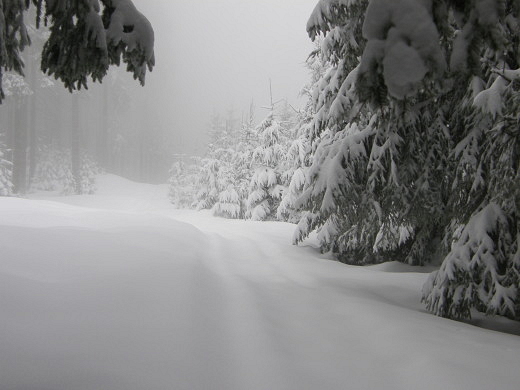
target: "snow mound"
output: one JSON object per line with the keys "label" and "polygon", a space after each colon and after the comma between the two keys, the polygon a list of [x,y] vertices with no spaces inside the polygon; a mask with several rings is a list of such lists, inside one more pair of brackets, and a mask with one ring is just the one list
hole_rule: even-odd
{"label": "snow mound", "polygon": [[111,174],[105,174],[96,176],[97,191],[95,195],[68,196],[64,197],[59,194],[44,192],[39,192],[30,196],[31,199],[57,201],[64,203],[85,207],[115,210],[138,211],[150,211],[158,209],[163,209],[171,207],[168,197],[168,184],[158,185],[139,183]]}

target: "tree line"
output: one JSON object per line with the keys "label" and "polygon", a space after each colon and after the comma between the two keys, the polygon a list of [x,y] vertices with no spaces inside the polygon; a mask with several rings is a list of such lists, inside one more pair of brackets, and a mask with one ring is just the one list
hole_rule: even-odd
{"label": "tree line", "polygon": [[[309,20],[306,31],[319,45],[309,58],[313,78],[305,90],[309,98],[307,106],[297,113],[271,105],[269,113],[259,125],[254,125],[252,115],[238,126],[229,121],[212,121],[212,141],[203,159],[179,157],[172,171],[172,199],[176,204],[212,209],[215,214],[229,218],[274,219],[298,222],[294,242],[299,243],[315,230],[322,250],[349,264],[370,264],[393,260],[414,264],[439,263],[441,268],[432,274],[423,289],[423,303],[436,315],[453,318],[469,318],[472,310],[520,319],[520,93],[520,4],[514,0],[433,0],[428,2],[371,0],[320,0]],[[136,10],[130,0],[74,1],[35,1],[37,25],[43,19],[50,26],[42,51],[41,64],[45,73],[59,79],[71,90],[86,87],[87,76],[102,81],[110,65],[124,62],[133,76],[143,82],[147,68],[153,68],[153,32],[146,19]],[[20,52],[30,41],[24,20],[30,1],[1,3],[0,70],[24,73]],[[7,158],[9,151],[0,146],[0,193],[11,192],[10,170],[31,171],[32,159],[27,166],[27,140],[33,131],[12,135],[21,157]],[[78,173],[77,133],[71,135],[71,154],[77,157],[71,171]],[[11,77],[9,89],[26,92],[21,78]],[[12,122],[23,121],[26,116],[13,113]]]}
{"label": "tree line", "polygon": [[[435,0],[430,2],[369,0],[320,0],[307,25],[308,34],[319,45],[309,58],[313,78],[306,89],[309,99],[307,107],[288,121],[273,109],[257,127],[244,120],[238,132],[219,131],[212,141],[204,158],[186,168],[180,160],[173,170],[171,196],[174,203],[212,209],[215,215],[232,218],[271,219],[298,222],[294,242],[299,243],[313,231],[317,232],[322,251],[333,253],[341,262],[363,265],[395,260],[414,265],[440,264],[440,269],[432,274],[423,288],[423,302],[429,310],[440,316],[461,319],[471,317],[471,309],[520,319],[520,69],[520,5],[514,1],[473,0],[466,2]],[[176,192],[184,188],[184,200],[180,202]]]}

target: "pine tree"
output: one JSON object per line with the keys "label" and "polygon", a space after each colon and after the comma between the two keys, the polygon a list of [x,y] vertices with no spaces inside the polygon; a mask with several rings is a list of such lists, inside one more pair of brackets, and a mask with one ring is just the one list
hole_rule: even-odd
{"label": "pine tree", "polygon": [[[229,195],[235,180],[233,173],[233,163],[236,153],[237,137],[236,122],[234,119],[233,111],[229,110],[227,119],[223,120],[219,115],[213,115],[209,128],[209,142],[205,158],[201,160],[199,183],[199,190],[197,194],[195,204],[197,209],[213,209],[214,214],[221,216],[228,216],[224,210],[228,210]],[[233,218],[237,218],[235,211],[232,211]]]}
{"label": "pine tree", "polygon": [[248,186],[252,175],[251,168],[251,162],[254,153],[254,149],[257,144],[254,132],[254,106],[251,104],[250,117],[239,126],[232,110],[228,110],[225,119],[217,113],[213,115],[210,122],[208,134],[209,142],[205,157],[200,162],[200,170],[198,184],[198,190],[194,205],[197,209],[211,209],[216,216],[235,219],[244,217],[248,192]]}
{"label": "pine tree", "polygon": [[423,288],[424,299],[428,309],[443,317],[458,318],[471,318],[471,308],[475,308],[487,314],[500,314],[513,318],[517,318],[518,308],[520,253],[518,249],[518,235],[511,234],[516,228],[517,221],[511,220],[499,205],[492,202],[473,215],[465,226],[460,236],[454,243],[450,252],[444,260],[440,269],[432,274]]}
{"label": "pine tree", "polygon": [[311,74],[311,81],[301,90],[301,95],[307,98],[306,106],[297,113],[297,122],[291,130],[290,138],[294,141],[288,143],[287,160],[288,169],[282,175],[284,183],[287,188],[283,195],[279,206],[277,210],[277,219],[297,223],[301,218],[301,211],[297,208],[298,201],[302,195],[304,189],[308,182],[308,173],[313,154],[311,149],[310,136],[312,130],[313,120],[315,113],[314,109],[313,92],[316,88],[317,84],[326,71],[327,65],[320,54],[320,44],[316,43],[317,48],[309,57],[307,61],[307,66]]}
{"label": "pine tree", "polygon": [[430,310],[439,315],[461,318],[469,317],[471,309],[519,318],[519,230],[518,226],[519,170],[518,51],[520,6],[514,1],[473,0],[469,2],[433,1],[430,6],[422,2],[353,1],[321,0],[307,25],[312,38],[324,33],[321,52],[333,67],[322,78],[315,92],[315,114],[312,140],[314,157],[309,173],[310,181],[300,202],[307,211],[296,234],[297,242],[314,229],[319,229],[323,250],[331,250],[347,262],[362,263],[396,259],[415,265],[444,258],[443,265],[425,286],[423,299]]}
{"label": "pine tree", "polygon": [[197,210],[210,209],[214,206],[218,199],[219,194],[222,189],[219,182],[218,175],[220,167],[219,161],[213,158],[204,158],[201,162],[198,190],[194,204],[194,206]]}
{"label": "pine tree", "polygon": [[94,194],[96,191],[96,177],[99,173],[99,167],[92,157],[85,152],[81,152],[79,172],[79,186],[72,173],[71,155],[70,150],[58,150],[47,145],[43,145],[39,153],[38,163],[35,170],[35,174],[31,183],[31,190],[50,191],[59,191],[63,194],[67,195],[78,194]]}
{"label": "pine tree", "polygon": [[254,150],[253,155],[254,172],[251,178],[247,203],[246,217],[257,221],[274,218],[282,196],[285,189],[281,181],[281,175],[283,171],[282,165],[282,161],[285,157],[285,150],[284,146],[287,140],[287,136],[283,127],[275,117],[273,106],[270,113],[256,129],[259,140],[259,146]]}
{"label": "pine tree", "polygon": [[[37,8],[37,24],[39,24],[44,10],[44,21],[48,25],[50,33],[42,52],[42,70],[48,74],[60,79],[69,90],[87,87],[87,77],[91,76],[94,81],[101,81],[106,74],[110,65],[120,65],[122,60],[127,66],[127,70],[143,84],[147,68],[151,70],[154,64],[154,56],[153,45],[154,41],[153,30],[147,19],[137,11],[131,0],[99,0],[87,1],[83,0],[61,1],[21,0],[0,3],[0,23],[3,27],[0,31],[0,78],[5,70],[12,70],[23,75],[23,62],[19,54],[31,43],[24,17],[32,2]],[[0,87],[0,102],[4,97],[4,93]]]}
{"label": "pine tree", "polygon": [[378,123],[368,107],[362,105],[356,90],[356,82],[359,69],[359,58],[363,52],[364,42],[361,33],[363,18],[368,2],[360,0],[345,3],[321,1],[316,7],[307,26],[311,38],[316,39],[321,32],[325,35],[313,56],[323,64],[324,72],[318,73],[312,89],[313,117],[308,134],[313,158],[307,174],[308,181],[296,206],[305,211],[295,234],[295,242],[300,242],[314,230],[318,231],[322,252],[331,251],[343,261],[356,264],[376,261],[372,248],[383,219],[382,208],[367,183],[369,179],[368,168],[371,155],[370,146],[374,141]]}
{"label": "pine tree", "polygon": [[423,299],[428,309],[438,315],[457,318],[467,318],[471,316],[471,308],[490,314],[499,314],[520,320],[520,226],[518,222],[520,213],[520,134],[519,130],[520,108],[520,49],[518,45],[520,38],[520,5],[514,1],[493,2],[481,0],[473,2],[462,9],[457,9],[461,15],[455,27],[458,31],[454,39],[450,65],[457,83],[467,86],[452,117],[454,139],[456,143],[453,153],[456,174],[452,184],[450,203],[453,215],[452,224],[462,230],[459,236],[451,234],[454,242],[439,271],[432,275],[423,290]]}
{"label": "pine tree", "polygon": [[178,161],[174,162],[170,170],[169,185],[169,199],[174,206],[179,209],[191,207],[196,197],[196,187],[198,179],[197,174],[197,166],[199,163],[199,159],[194,157],[189,157],[181,155]]}
{"label": "pine tree", "polygon": [[299,135],[291,144],[288,151],[288,157],[290,160],[290,167],[282,175],[282,182],[286,188],[283,193],[280,203],[277,209],[277,219],[289,222],[296,223],[300,218],[300,213],[296,207],[297,202],[303,191],[304,187],[307,182],[306,178],[308,167],[309,146],[306,137]]}
{"label": "pine tree", "polygon": [[246,119],[242,122],[240,130],[239,141],[232,163],[232,174],[234,179],[233,186],[239,197],[241,208],[241,218],[244,218],[247,208],[247,201],[249,193],[249,185],[254,172],[253,164],[255,151],[259,145],[259,140],[258,135],[255,130],[255,107],[251,101],[249,113]]}
{"label": "pine tree", "polygon": [[97,164],[92,157],[87,154],[84,151],[81,155],[81,162],[79,175],[80,179],[80,188],[81,194],[86,194],[90,195],[94,194],[97,190],[96,181],[96,176],[101,172]]}
{"label": "pine tree", "polygon": [[61,187],[60,183],[63,175],[62,173],[63,167],[66,161],[58,151],[47,146],[42,146],[38,154],[39,154],[38,162],[36,166],[35,174],[30,185],[32,190],[50,191],[54,191]]}
{"label": "pine tree", "polygon": [[219,192],[215,203],[212,208],[214,216],[216,216],[233,219],[241,218],[242,214],[241,200],[239,194],[235,188],[237,184],[237,178],[235,174],[235,150],[229,148],[224,155],[222,152],[219,156],[219,168],[216,179],[217,187]]}
{"label": "pine tree", "polygon": [[231,219],[236,219],[240,218],[242,214],[241,201],[239,195],[233,186],[230,183],[224,190],[219,193],[218,200],[215,205],[213,209],[214,211],[214,215]]}

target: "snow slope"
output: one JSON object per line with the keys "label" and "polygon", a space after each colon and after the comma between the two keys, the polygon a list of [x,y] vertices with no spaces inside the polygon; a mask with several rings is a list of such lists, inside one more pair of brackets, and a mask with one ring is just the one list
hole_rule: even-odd
{"label": "snow slope", "polygon": [[236,389],[245,390],[366,389],[519,389],[520,331],[518,324],[505,320],[476,319],[481,325],[507,331],[503,332],[438,318],[426,313],[419,301],[426,270],[393,263],[363,268],[346,266],[330,260],[315,251],[312,240],[302,247],[290,246],[294,225],[280,223],[227,220],[210,217],[209,213],[173,210],[167,202],[165,187],[134,183],[109,175],[98,178],[99,193],[93,196],[55,197],[38,193],[31,200],[0,197],[0,390],[105,390]]}

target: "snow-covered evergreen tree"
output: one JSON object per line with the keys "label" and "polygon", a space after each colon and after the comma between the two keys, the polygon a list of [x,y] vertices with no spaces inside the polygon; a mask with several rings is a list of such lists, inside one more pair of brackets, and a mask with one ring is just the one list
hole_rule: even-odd
{"label": "snow-covered evergreen tree", "polygon": [[80,184],[81,194],[93,194],[97,191],[96,180],[96,176],[100,173],[100,169],[94,159],[86,153],[82,153],[81,157],[80,168],[80,178],[81,182]]}
{"label": "snow-covered evergreen tree", "polygon": [[297,223],[301,218],[301,213],[297,206],[299,200],[308,181],[308,172],[310,164],[312,160],[312,151],[310,142],[314,115],[315,115],[314,106],[313,93],[317,84],[325,72],[327,66],[321,57],[318,42],[316,51],[311,54],[307,61],[307,66],[311,73],[311,81],[301,90],[301,95],[307,98],[306,106],[297,114],[296,123],[290,131],[290,141],[288,145],[287,158],[287,163],[288,169],[282,174],[283,182],[287,188],[284,192],[279,206],[277,210],[277,219]]}
{"label": "snow-covered evergreen tree", "polygon": [[[220,198],[225,203],[227,202],[225,194],[220,196],[221,192],[228,191],[229,187],[234,184],[233,163],[236,153],[237,137],[237,130],[235,129],[232,111],[228,112],[228,118],[224,120],[218,115],[213,115],[209,128],[209,142],[205,157],[200,162],[200,173],[196,200],[194,204],[197,209],[213,209],[215,213],[226,208],[224,204],[220,208]],[[226,215],[218,214],[222,216]]]}
{"label": "snow-covered evergreen tree", "polygon": [[214,215],[227,218],[243,218],[245,214],[249,185],[252,174],[251,162],[253,158],[255,148],[258,144],[254,126],[254,109],[252,105],[249,116],[239,127],[237,122],[234,118],[233,111],[229,110],[225,118],[219,115],[213,115],[210,124],[208,133],[209,143],[205,158],[199,161],[199,170],[198,189],[194,205],[197,209],[212,209]]}
{"label": "snow-covered evergreen tree", "polygon": [[201,162],[198,190],[194,204],[194,206],[197,210],[210,209],[214,206],[218,199],[219,194],[222,189],[219,180],[218,175],[220,168],[219,161],[213,158],[204,158]]}
{"label": "snow-covered evergreen tree", "polygon": [[453,155],[456,174],[451,186],[452,190],[450,204],[453,214],[452,225],[462,226],[462,233],[454,238],[454,242],[439,271],[431,276],[423,291],[423,299],[429,309],[438,315],[459,318],[471,317],[471,307],[489,314],[505,315],[511,318],[520,319],[520,226],[518,222],[520,213],[520,134],[519,130],[520,106],[520,50],[518,43],[520,36],[520,5],[514,1],[499,2],[479,0],[462,9],[456,9],[458,16],[453,28],[458,29],[454,39],[450,65],[457,83],[466,87],[452,117],[452,125],[455,144]]}
{"label": "snow-covered evergreen tree", "polygon": [[487,314],[499,314],[518,319],[518,299],[520,284],[520,257],[518,235],[514,236],[514,230],[518,222],[511,219],[498,204],[490,202],[483,209],[473,215],[465,226],[459,238],[454,242],[450,252],[444,260],[440,269],[432,274],[423,289],[427,308],[439,315],[452,318],[471,318],[471,309],[475,308]]}
{"label": "snow-covered evergreen tree", "polygon": [[379,203],[370,192],[367,185],[370,148],[377,126],[377,118],[373,118],[369,109],[361,104],[355,88],[359,67],[359,60],[365,44],[360,32],[368,1],[334,2],[321,1],[316,7],[308,23],[308,31],[314,40],[321,31],[325,35],[320,44],[320,50],[313,54],[326,70],[318,74],[319,79],[314,82],[312,94],[314,116],[310,125],[309,136],[313,158],[307,174],[308,182],[297,205],[305,211],[295,234],[295,242],[299,242],[316,229],[323,251],[332,251],[343,261],[356,264],[375,261],[372,249],[383,218]]}
{"label": "snow-covered evergreen tree", "polygon": [[270,113],[256,129],[259,140],[259,146],[253,151],[253,160],[254,172],[250,181],[246,215],[247,217],[257,221],[274,218],[285,188],[282,184],[282,176],[283,171],[282,162],[286,157],[285,153],[287,140],[286,130],[275,117],[273,110],[272,108]]}
{"label": "snow-covered evergreen tree", "polygon": [[8,72],[3,74],[2,83],[2,89],[5,96],[14,96],[18,102],[19,101],[24,98],[33,94],[34,92],[24,78],[18,74],[12,72]]}
{"label": "snow-covered evergreen tree", "polygon": [[277,209],[277,219],[289,222],[295,223],[299,221],[301,216],[296,206],[298,200],[302,194],[304,187],[307,182],[307,165],[296,165],[299,160],[294,157],[299,151],[306,150],[307,146],[304,138],[298,138],[291,146],[289,150],[289,158],[295,158],[293,161],[295,164],[290,170],[284,172],[283,181],[287,183],[286,188],[282,195],[280,203]]}
{"label": "snow-covered evergreen tree", "polygon": [[213,208],[214,215],[223,217],[231,219],[237,219],[241,217],[242,213],[241,201],[239,195],[233,186],[230,183],[226,188],[219,193],[218,199],[216,203]]}
{"label": "snow-covered evergreen tree", "polygon": [[319,229],[323,250],[331,250],[345,261],[359,263],[396,259],[416,264],[444,258],[443,266],[424,289],[424,299],[428,308],[437,314],[454,317],[467,317],[471,308],[518,318],[519,288],[518,248],[519,150],[518,116],[519,8],[516,1],[473,0],[469,2],[424,2],[406,1],[320,0],[309,21],[308,30],[312,38],[323,32],[322,54],[333,66],[322,78],[316,89],[314,127],[311,136],[315,156],[309,172],[310,181],[300,203],[308,212],[301,221],[295,240],[302,240],[312,229]]}
{"label": "snow-covered evergreen tree", "polygon": [[63,169],[68,165],[66,162],[66,156],[54,149],[44,145],[39,152],[38,161],[33,179],[31,185],[32,190],[54,191],[61,187],[61,182],[65,175]]}
{"label": "snow-covered evergreen tree", "polygon": [[[0,32],[0,78],[5,70],[23,74],[23,62],[19,53],[31,43],[24,17],[32,2],[37,8],[37,24],[39,24],[42,14],[45,13],[45,20],[50,32],[42,52],[41,66],[43,71],[63,81],[66,87],[70,89],[86,87],[88,75],[95,81],[103,79],[110,65],[119,65],[122,60],[127,66],[127,70],[143,84],[147,68],[152,69],[154,64],[154,37],[153,30],[149,22],[135,7],[131,0],[55,1],[27,1],[0,2],[1,27]],[[0,102],[5,95],[0,87]]]}
{"label": "snow-covered evergreen tree", "polygon": [[244,218],[247,207],[247,201],[249,193],[249,186],[254,170],[253,157],[255,151],[259,144],[259,140],[258,135],[255,130],[254,115],[255,109],[253,103],[251,103],[249,113],[246,119],[242,122],[240,130],[239,140],[232,162],[233,186],[239,197],[241,206],[241,217]]}
{"label": "snow-covered evergreen tree", "polygon": [[227,218],[234,219],[240,218],[243,214],[241,198],[237,190],[237,186],[239,183],[237,175],[235,162],[237,157],[235,149],[228,149],[219,154],[219,168],[216,179],[217,188],[219,192],[215,203],[212,208],[214,215]]}
{"label": "snow-covered evergreen tree", "polygon": [[[39,153],[38,163],[36,166],[35,173],[31,185],[32,190],[49,191],[58,191],[66,195],[77,194],[76,182],[72,174],[72,168],[70,150],[63,151],[47,146],[43,146]],[[82,152],[80,162],[80,194],[94,194],[97,188],[95,179],[97,174],[99,174],[99,168],[94,160],[85,153]]]}
{"label": "snow-covered evergreen tree", "polygon": [[[183,191],[185,178],[185,165],[183,161],[176,161],[172,166],[169,173],[169,178],[168,182],[169,186],[169,198],[172,204],[177,208],[182,208],[186,207]],[[192,202],[188,201],[188,206]]]}
{"label": "snow-covered evergreen tree", "polygon": [[197,194],[196,187],[198,179],[198,172],[197,167],[199,163],[199,158],[193,157],[183,157],[175,162],[170,170],[169,187],[169,198],[172,204],[177,208],[188,208],[192,206]]}

